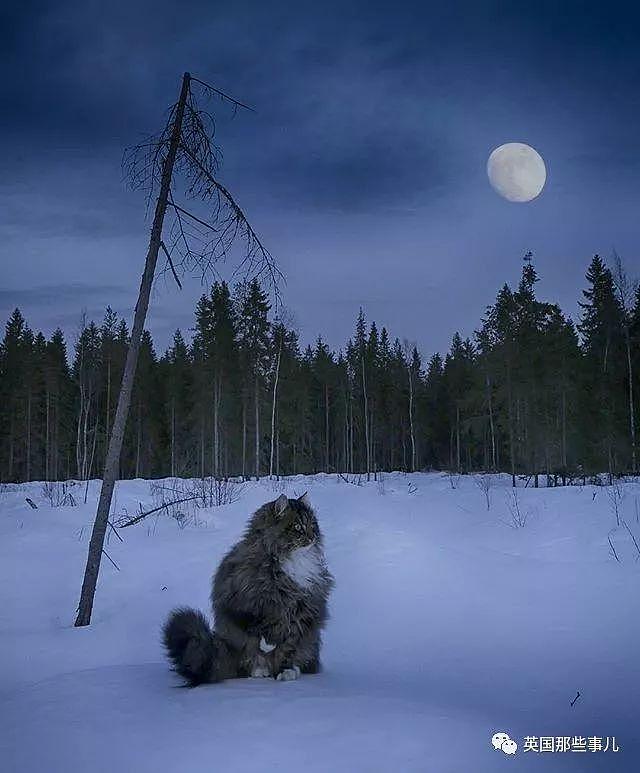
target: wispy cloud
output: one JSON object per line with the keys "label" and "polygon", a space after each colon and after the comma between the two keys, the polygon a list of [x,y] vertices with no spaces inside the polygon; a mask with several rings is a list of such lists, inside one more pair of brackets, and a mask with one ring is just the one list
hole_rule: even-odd
{"label": "wispy cloud", "polygon": [[70,284],[49,284],[23,288],[9,289],[0,289],[0,310],[5,310],[21,307],[29,308],[58,307],[68,304],[81,308],[93,303],[98,299],[108,298],[113,303],[129,296],[132,292],[119,285],[94,285],[74,283]]}

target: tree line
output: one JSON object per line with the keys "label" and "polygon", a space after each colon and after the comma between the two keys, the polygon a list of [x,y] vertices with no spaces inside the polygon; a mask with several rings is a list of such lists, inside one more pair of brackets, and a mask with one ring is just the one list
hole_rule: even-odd
{"label": "tree line", "polygon": [[[359,313],[352,336],[341,351],[333,352],[322,339],[302,349],[297,333],[271,312],[268,296],[256,280],[231,287],[219,281],[197,302],[192,336],[176,331],[169,349],[159,357],[149,333],[144,332],[120,467],[121,478],[287,475],[322,471],[370,475],[382,470],[504,471],[563,483],[572,478],[606,472],[612,476],[637,471],[636,404],[640,388],[640,291],[630,283],[617,256],[610,267],[597,254],[588,266],[577,325],[557,305],[536,298],[537,274],[530,254],[526,254],[518,286],[503,285],[470,339],[455,333],[449,351],[423,361],[416,346],[395,338]],[[0,350],[0,476],[3,481],[99,478],[103,469],[129,338],[126,322],[108,307],[101,323],[84,320],[70,352],[60,328],[49,339],[31,330],[18,308],[9,316]]]}

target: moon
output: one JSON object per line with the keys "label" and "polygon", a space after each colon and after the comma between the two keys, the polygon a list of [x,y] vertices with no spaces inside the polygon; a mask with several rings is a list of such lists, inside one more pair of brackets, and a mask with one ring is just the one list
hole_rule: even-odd
{"label": "moon", "polygon": [[502,196],[512,202],[528,202],[536,198],[541,192],[545,184],[547,175],[544,160],[536,150],[527,144],[516,142],[510,142],[495,148],[490,155],[487,164],[487,174],[492,187]]}

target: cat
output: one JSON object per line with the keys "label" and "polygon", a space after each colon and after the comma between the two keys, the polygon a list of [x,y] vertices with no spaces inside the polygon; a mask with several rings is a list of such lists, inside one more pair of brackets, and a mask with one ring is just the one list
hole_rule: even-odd
{"label": "cat", "polygon": [[283,494],[274,501],[265,504],[255,512],[242,539],[226,554],[213,577],[211,599],[216,626],[213,631],[203,613],[189,608],[178,608],[171,613],[163,629],[164,646],[175,669],[191,686],[238,677],[270,677],[285,681],[320,671],[321,631],[328,617],[327,603],[334,581],[326,565],[321,532],[308,496],[292,499]]}

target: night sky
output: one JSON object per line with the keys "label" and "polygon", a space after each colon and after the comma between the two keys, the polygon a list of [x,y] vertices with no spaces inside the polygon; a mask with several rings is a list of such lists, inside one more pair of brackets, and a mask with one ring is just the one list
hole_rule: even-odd
{"label": "night sky", "polygon": [[[80,2],[4,3],[0,16],[1,101],[0,206],[0,311],[3,321],[17,304],[33,327],[49,333],[60,324],[72,341],[82,310],[99,321],[107,304],[130,319],[151,227],[142,193],[129,191],[121,176],[122,149],[161,127],[165,110],[177,97],[182,71],[187,70],[255,107],[256,113],[238,113],[213,102],[224,159],[220,179],[234,194],[287,277],[284,298],[305,344],[321,333],[333,347],[342,346],[352,331],[359,306],[394,336],[416,340],[425,356],[446,348],[455,330],[470,336],[503,282],[517,283],[524,253],[532,249],[541,279],[538,293],[575,315],[587,262],[596,251],[608,258],[616,248],[632,275],[640,274],[638,247],[640,156],[640,50],[637,43],[638,15],[631,2],[492,2],[352,3]],[[513,204],[499,197],[488,184],[485,161],[493,148],[509,140],[529,143],[544,156],[549,176],[542,196],[528,204]],[[156,283],[148,324],[161,351],[177,326],[186,331],[193,323],[193,303],[203,289],[199,278],[188,279],[182,292],[162,277]]]}

